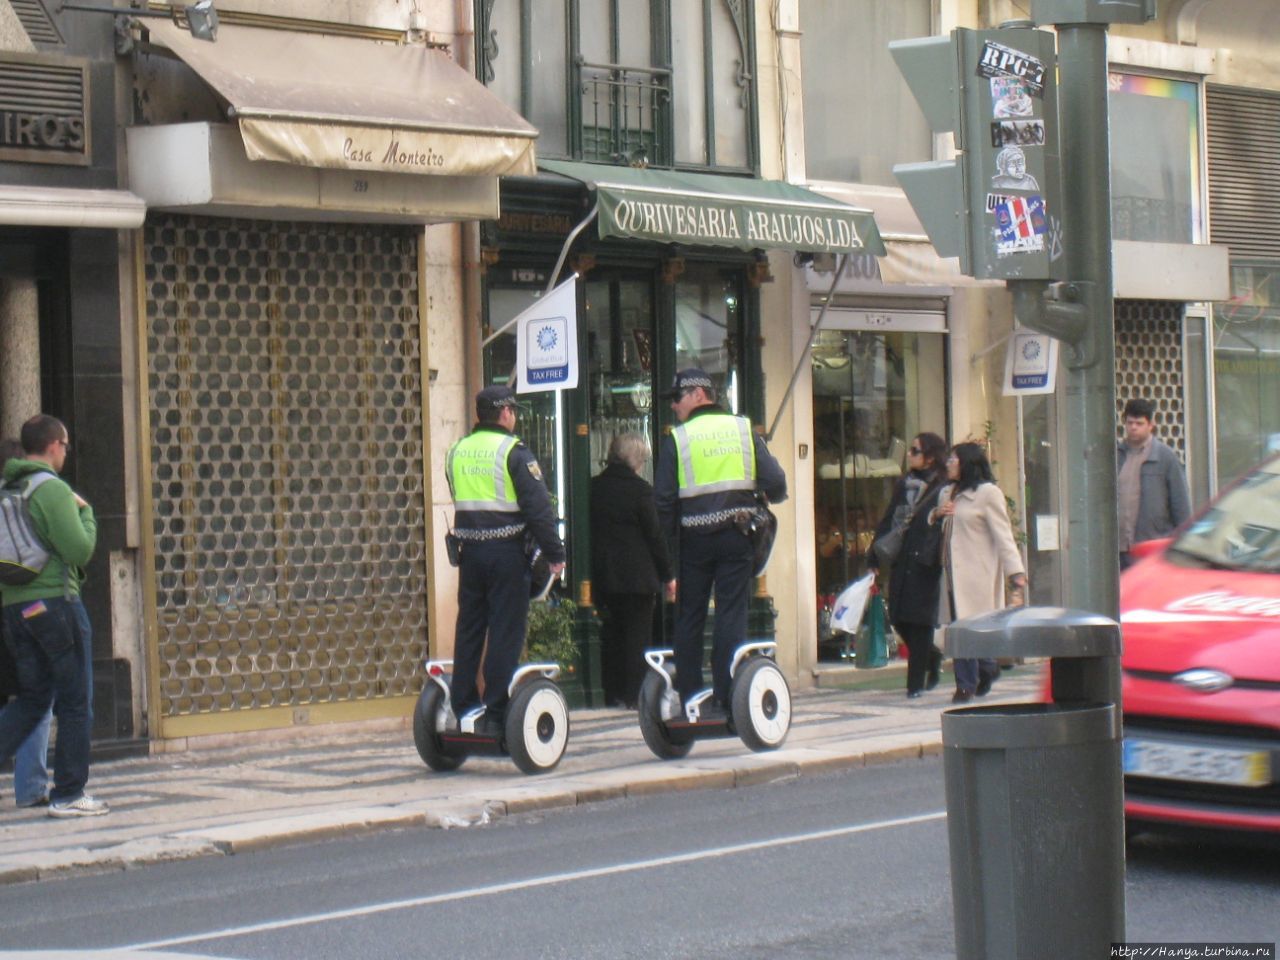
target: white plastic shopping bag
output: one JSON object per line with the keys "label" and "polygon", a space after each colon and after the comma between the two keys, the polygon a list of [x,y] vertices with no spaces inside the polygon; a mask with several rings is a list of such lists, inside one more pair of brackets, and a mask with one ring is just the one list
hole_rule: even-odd
{"label": "white plastic shopping bag", "polygon": [[856,634],[861,623],[875,579],[875,572],[869,572],[864,576],[850,584],[837,598],[832,612],[830,624],[831,628],[852,634]]}

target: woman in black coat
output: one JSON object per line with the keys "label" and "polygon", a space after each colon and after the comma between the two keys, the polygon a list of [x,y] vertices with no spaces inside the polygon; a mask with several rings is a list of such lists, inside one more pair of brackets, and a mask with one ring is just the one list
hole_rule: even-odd
{"label": "woman in black coat", "polygon": [[593,595],[605,618],[602,627],[602,680],[606,705],[636,706],[645,667],[642,653],[652,642],[653,613],[657,594],[663,589],[671,600],[676,586],[667,547],[659,526],[652,486],[639,475],[649,455],[646,440],[634,433],[623,433],[612,439],[606,468],[590,482],[590,510]]}
{"label": "woman in black coat", "polygon": [[[900,550],[889,572],[888,609],[890,622],[908,647],[907,696],[914,699],[937,685],[943,656],[933,642],[937,624],[941,579],[940,524],[929,524],[929,515],[947,481],[945,470],[946,442],[938,435],[926,432],[918,435],[908,451],[908,473],[898,485],[893,498],[876,531],[876,541],[888,534],[897,519],[910,517]],[[870,556],[876,562],[874,543]]]}

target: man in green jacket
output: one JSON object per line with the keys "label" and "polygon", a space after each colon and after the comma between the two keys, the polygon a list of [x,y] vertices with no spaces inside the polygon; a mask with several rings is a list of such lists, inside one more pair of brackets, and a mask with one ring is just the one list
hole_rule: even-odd
{"label": "man in green jacket", "polygon": [[51,556],[37,577],[25,585],[0,587],[0,606],[17,672],[19,696],[0,712],[0,764],[10,758],[53,703],[58,725],[54,763],[54,786],[50,793],[49,815],[59,819],[107,814],[108,805],[84,792],[88,777],[92,706],[91,627],[79,595],[83,576],[81,568],[90,560],[96,543],[97,524],[91,506],[58,477],[65,463],[69,441],[66,427],[56,418],[41,414],[23,424],[20,438],[25,457],[11,459],[4,467],[3,484],[25,486],[40,474],[52,474],[41,482],[28,501],[31,522]]}

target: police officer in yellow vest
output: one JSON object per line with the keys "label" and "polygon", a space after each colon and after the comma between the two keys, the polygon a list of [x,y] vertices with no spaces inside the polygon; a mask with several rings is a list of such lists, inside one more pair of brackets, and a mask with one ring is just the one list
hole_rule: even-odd
{"label": "police officer in yellow vest", "polygon": [[531,534],[541,548],[554,577],[565,568],[565,548],[558,535],[557,519],[539,467],[531,451],[514,433],[518,401],[512,388],[492,385],[477,393],[475,406],[478,423],[470,433],[455,443],[448,452],[446,472],[455,507],[454,535],[461,541],[458,602],[451,698],[455,716],[461,719],[481,704],[476,677],[484,651],[484,715],[475,723],[475,733],[501,736],[509,685],[525,643],[531,574],[525,550],[526,534]]}
{"label": "police officer in yellow vest", "polygon": [[746,639],[748,602],[752,583],[753,553],[752,543],[733,521],[736,514],[755,505],[758,490],[774,503],[787,499],[786,475],[746,417],[734,416],[716,404],[717,391],[709,375],[699,368],[680,370],[666,395],[680,424],[662,442],[655,478],[655,501],[667,535],[679,546],[677,609],[674,640],[677,689],[683,705],[702,688],[702,640],[710,597],[714,589],[716,609],[712,649],[713,706],[703,705],[699,715],[706,721],[726,716],[730,698],[730,667],[733,651]]}

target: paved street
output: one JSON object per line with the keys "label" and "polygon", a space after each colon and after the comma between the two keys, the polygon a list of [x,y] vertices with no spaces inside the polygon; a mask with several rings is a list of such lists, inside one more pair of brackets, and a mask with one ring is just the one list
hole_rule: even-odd
{"label": "paved street", "polygon": [[[781,750],[753,755],[736,738],[699,742],[685,760],[661,763],[644,746],[633,714],[616,710],[576,711],[566,757],[552,774],[526,778],[506,759],[471,758],[456,774],[432,774],[417,756],[407,721],[333,737],[318,729],[307,740],[267,740],[248,746],[198,750],[95,765],[90,788],[113,805],[110,816],[78,821],[52,821],[41,811],[13,809],[7,789],[0,807],[0,882],[21,883],[88,871],[113,871],[150,862],[235,853],[271,845],[365,830],[471,824],[523,812],[676,790],[734,787],[937,753],[940,749],[940,711],[951,706],[947,681],[923,699],[908,701],[890,673],[888,690],[808,690],[796,696],[792,732]],[[1029,666],[1006,674],[988,699],[992,702],[1035,698],[1040,668]]]}
{"label": "paved street", "polygon": [[[514,815],[469,830],[399,830],[43,884],[14,885],[0,893],[6,920],[6,947],[18,948],[125,947],[259,960],[289,957],[362,957],[370,960],[441,955],[608,960],[660,956],[740,960],[825,960],[832,957],[931,960],[953,954],[949,871],[940,759],[932,756],[734,789],[665,793]],[[1280,894],[1280,862],[1245,846],[1156,838],[1133,846],[1127,890],[1130,941],[1274,941],[1280,929],[1273,907]]]}

